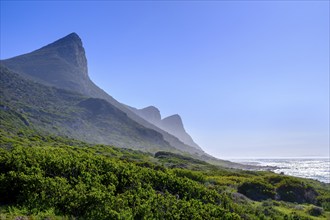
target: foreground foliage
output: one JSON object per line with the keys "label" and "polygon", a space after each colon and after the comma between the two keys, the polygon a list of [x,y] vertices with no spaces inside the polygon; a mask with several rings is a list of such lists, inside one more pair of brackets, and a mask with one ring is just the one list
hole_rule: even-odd
{"label": "foreground foliage", "polygon": [[15,134],[1,130],[0,167],[0,219],[11,219],[22,216],[29,216],[36,219],[69,219],[73,218],[82,219],[326,219],[329,215],[329,202],[330,194],[326,184],[315,181],[283,176],[268,172],[258,172],[223,169],[191,158],[164,152],[160,152],[154,155],[147,153],[101,145],[93,145],[65,138],[36,134],[32,131],[24,130]]}

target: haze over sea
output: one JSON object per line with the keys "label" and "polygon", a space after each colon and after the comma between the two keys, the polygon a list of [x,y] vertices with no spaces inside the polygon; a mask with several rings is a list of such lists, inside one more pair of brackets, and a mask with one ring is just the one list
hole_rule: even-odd
{"label": "haze over sea", "polygon": [[274,166],[279,168],[273,171],[277,173],[282,173],[293,176],[313,179],[321,181],[321,182],[330,183],[330,158],[281,158],[273,159],[275,158],[268,159],[264,158],[260,159],[233,159],[230,161],[238,162],[244,164],[252,165],[267,166]]}

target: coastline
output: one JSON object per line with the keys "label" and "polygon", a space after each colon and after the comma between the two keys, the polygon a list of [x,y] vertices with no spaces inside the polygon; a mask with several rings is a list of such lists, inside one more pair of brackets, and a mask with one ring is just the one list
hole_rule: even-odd
{"label": "coastline", "polygon": [[262,167],[266,168],[260,170],[266,170],[281,174],[298,177],[317,180],[324,183],[330,183],[330,158],[303,158],[270,158],[248,159],[236,159],[231,161],[239,163],[246,165],[250,165]]}

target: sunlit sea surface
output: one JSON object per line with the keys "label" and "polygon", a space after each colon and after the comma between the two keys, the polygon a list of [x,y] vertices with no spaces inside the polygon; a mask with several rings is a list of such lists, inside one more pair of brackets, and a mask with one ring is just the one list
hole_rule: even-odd
{"label": "sunlit sea surface", "polygon": [[313,159],[307,158],[292,158],[288,159],[235,159],[231,160],[231,161],[249,165],[268,166],[274,166],[279,168],[274,170],[274,172],[279,173],[283,172],[284,174],[299,177],[314,179],[321,181],[321,182],[330,183],[330,158],[311,158]]}

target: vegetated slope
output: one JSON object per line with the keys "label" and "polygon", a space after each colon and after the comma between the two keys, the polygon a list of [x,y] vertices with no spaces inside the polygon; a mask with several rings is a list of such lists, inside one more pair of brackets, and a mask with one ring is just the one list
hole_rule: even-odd
{"label": "vegetated slope", "polygon": [[[8,123],[5,125],[6,120],[2,120],[5,116],[10,118],[15,117],[19,118],[24,125],[45,133],[66,136],[91,143],[108,144],[117,145],[115,146],[142,150],[150,152],[155,152],[159,150],[164,150],[183,154],[183,152],[173,147],[165,140],[161,134],[151,129],[144,127],[131,119],[123,112],[105,100],[96,98],[90,98],[74,92],[47,86],[28,80],[0,65],[0,113],[1,119],[0,128],[6,126],[17,131],[20,125],[16,126],[17,123]],[[226,166],[233,167],[248,168],[248,166],[232,163],[228,161],[216,160],[217,163]],[[193,155],[198,158],[203,159],[205,158]]]}
{"label": "vegetated slope", "polygon": [[178,114],[166,117],[167,118],[162,119],[161,116],[159,109],[153,106],[152,106],[147,107],[142,109],[138,109],[130,107],[131,110],[135,113],[149,122],[155,125],[165,131],[179,138],[179,140],[188,145],[201,150],[200,146],[197,145],[193,140],[191,136],[187,133],[185,129],[181,118]]}
{"label": "vegetated slope", "polygon": [[[212,219],[324,219],[330,218],[330,197],[329,184],[325,184],[315,181],[281,175],[268,172],[257,172],[228,169],[223,169],[199,160],[184,156],[166,152],[159,152],[154,155],[147,153],[102,145],[93,145],[70,139],[59,137],[39,134],[35,131],[27,128],[18,117],[5,117],[3,121],[15,121],[17,125],[21,124],[21,130],[16,132],[0,129],[0,215],[2,219],[23,219],[27,217],[42,219],[62,218],[67,219]],[[180,164],[186,164],[186,169],[178,168]]]}
{"label": "vegetated slope", "polygon": [[49,87],[24,79],[0,65],[0,90],[1,116],[8,115],[18,116],[24,122],[25,126],[31,127],[46,133],[66,136],[93,143],[113,144],[120,147],[126,147],[151,151],[155,151],[158,149],[166,149],[170,151],[176,151],[176,149],[169,145],[158,132],[144,127],[131,119],[123,112],[104,100],[96,98],[91,98],[72,92],[60,89]]}
{"label": "vegetated slope", "polygon": [[[199,148],[192,147],[185,144],[176,137],[150,123],[134,113],[125,106],[106,93],[92,82],[88,75],[87,61],[84,48],[81,40],[76,33],[71,33],[71,34],[33,52],[1,61],[3,65],[27,78],[31,79],[43,84],[49,85],[68,90],[74,91],[87,96],[90,97],[105,99],[114,106],[124,112],[130,118],[143,126],[154,130],[161,134],[168,143],[179,150],[198,155],[208,156]],[[211,157],[208,159],[216,159]]]}

